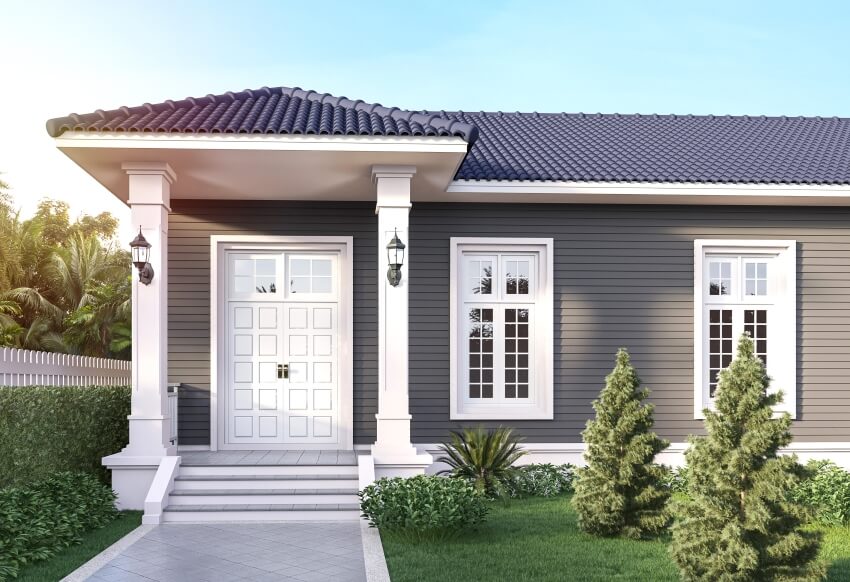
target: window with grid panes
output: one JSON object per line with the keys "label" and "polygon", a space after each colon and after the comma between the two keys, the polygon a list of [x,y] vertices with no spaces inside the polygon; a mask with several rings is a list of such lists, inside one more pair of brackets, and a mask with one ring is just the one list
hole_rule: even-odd
{"label": "window with grid panes", "polygon": [[701,321],[697,331],[703,336],[697,339],[697,348],[702,350],[701,367],[697,372],[702,406],[710,406],[717,393],[720,372],[730,364],[735,355],[739,337],[746,332],[753,340],[756,355],[763,361],[772,380],[771,390],[783,389],[787,405],[794,401],[795,377],[795,348],[793,290],[795,282],[793,248],[784,241],[776,241],[775,247],[769,242],[749,248],[737,242],[724,244],[724,241],[704,241],[701,256],[701,288],[695,289],[702,308]]}
{"label": "window with grid panes", "polygon": [[542,409],[552,409],[545,401],[551,390],[551,374],[543,367],[551,358],[552,342],[550,274],[546,273],[546,250],[532,245],[491,244],[459,245],[456,260],[456,284],[459,295],[456,308],[457,326],[457,389],[458,409],[468,413],[482,412],[484,417],[532,417]]}

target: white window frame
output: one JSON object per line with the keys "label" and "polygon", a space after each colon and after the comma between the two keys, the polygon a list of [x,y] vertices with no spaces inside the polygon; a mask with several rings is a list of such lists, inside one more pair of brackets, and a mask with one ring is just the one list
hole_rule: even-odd
{"label": "white window frame", "polygon": [[[704,409],[714,409],[709,393],[706,354],[707,350],[706,295],[706,257],[712,255],[773,255],[772,262],[779,270],[774,279],[783,287],[782,292],[771,304],[779,318],[772,317],[769,325],[779,327],[773,330],[773,337],[788,338],[777,346],[775,341],[769,343],[768,371],[772,379],[770,391],[783,390],[783,401],[774,408],[777,413],[786,412],[796,419],[797,386],[796,353],[796,289],[797,281],[795,240],[756,240],[696,239],[694,243],[694,419],[705,419]],[[732,282],[735,293],[743,282],[739,276]],[[746,303],[756,305],[765,300],[754,297]],[[737,337],[733,337],[733,351],[737,349]],[[723,299],[712,302],[722,306]]]}
{"label": "white window frame", "polygon": [[[554,385],[554,316],[553,285],[554,279],[553,238],[501,238],[451,237],[450,242],[450,419],[455,420],[490,420],[553,419]],[[462,268],[462,254],[466,252],[536,255],[536,272],[530,274],[534,284],[534,298],[528,300],[536,305],[533,311],[534,323],[531,341],[535,347],[529,371],[529,402],[525,405],[518,399],[496,403],[483,401],[479,403],[464,397],[467,389],[462,378],[464,369],[462,365],[465,341],[461,336],[465,328],[459,312],[465,301]],[[493,285],[502,284],[494,279]],[[494,391],[500,389],[494,385]]]}

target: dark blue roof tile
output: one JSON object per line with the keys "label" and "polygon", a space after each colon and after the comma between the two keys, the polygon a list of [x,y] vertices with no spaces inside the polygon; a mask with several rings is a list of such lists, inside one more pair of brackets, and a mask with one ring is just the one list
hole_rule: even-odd
{"label": "dark blue roof tile", "polygon": [[471,146],[457,174],[456,179],[481,180],[834,184],[850,184],[850,118],[660,115],[435,112],[400,110],[296,88],[277,87],[180,100],[57,118],[47,122],[48,132],[55,137],[66,131],[291,134],[402,136],[460,136]]}

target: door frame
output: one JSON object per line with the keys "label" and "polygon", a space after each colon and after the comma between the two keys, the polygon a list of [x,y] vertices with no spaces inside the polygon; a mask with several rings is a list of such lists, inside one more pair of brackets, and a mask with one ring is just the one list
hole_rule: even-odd
{"label": "door frame", "polygon": [[[318,252],[339,252],[339,279],[338,384],[339,401],[338,420],[338,449],[353,450],[353,236],[284,236],[262,235],[210,235],[210,451],[246,449],[245,445],[224,443],[225,430],[226,388],[220,386],[225,377],[227,345],[225,338],[226,307],[225,252],[233,250],[243,251]],[[327,444],[307,445],[303,444],[289,445],[270,445],[267,450],[283,450],[326,449],[334,447]],[[263,451],[267,447],[252,447]]]}

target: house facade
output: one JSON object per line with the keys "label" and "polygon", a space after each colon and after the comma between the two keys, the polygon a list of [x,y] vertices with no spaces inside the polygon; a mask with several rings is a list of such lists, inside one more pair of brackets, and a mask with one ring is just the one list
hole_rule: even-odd
{"label": "house facade", "polygon": [[[436,446],[454,429],[469,425],[512,426],[524,437],[530,461],[581,462],[581,434],[618,347],[628,348],[655,405],[656,431],[673,443],[661,460],[679,462],[688,435],[701,433],[703,410],[711,406],[719,371],[730,363],[738,336],[749,332],[794,423],[792,453],[850,464],[850,407],[846,385],[850,362],[850,128],[849,119],[434,112],[411,112],[292,88],[265,89],[55,118],[46,125],[58,148],[131,207],[133,223],[149,242],[153,281],[133,284],[134,376],[129,446],[107,459],[123,507],[145,507],[149,522],[167,518],[179,485],[203,469],[186,463],[190,455],[253,460],[258,470],[231,469],[219,477],[270,475],[296,453],[321,473],[331,452],[351,453],[358,486],[382,475],[408,475],[432,469]],[[179,386],[179,423],[173,436],[167,403],[168,385]],[[405,245],[401,262],[387,246],[396,238]],[[389,263],[400,264],[400,281],[388,273]]]}

